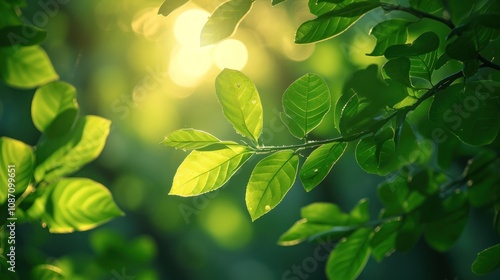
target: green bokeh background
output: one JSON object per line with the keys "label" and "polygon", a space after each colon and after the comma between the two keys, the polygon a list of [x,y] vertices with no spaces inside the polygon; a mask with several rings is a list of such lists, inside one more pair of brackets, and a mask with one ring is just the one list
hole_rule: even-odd
{"label": "green bokeh background", "polygon": [[[103,279],[126,279],[123,274],[139,279],[214,279],[223,280],[324,279],[324,259],[315,258],[315,250],[323,256],[326,251],[321,245],[306,243],[291,247],[281,247],[276,244],[277,238],[299,219],[299,208],[316,201],[334,202],[347,212],[363,197],[369,197],[373,218],[381,206],[376,197],[376,185],[385,178],[366,174],[356,164],[351,146],[324,182],[310,193],[306,193],[298,181],[278,207],[252,224],[245,207],[244,194],[251,167],[259,158],[254,158],[219,191],[200,197],[184,198],[167,195],[176,169],[187,153],[159,145],[165,135],[176,129],[191,127],[207,131],[222,139],[242,141],[225,119],[215,96],[214,79],[221,69],[214,66],[195,83],[188,87],[175,84],[169,71],[173,59],[172,54],[179,46],[173,31],[176,18],[187,9],[201,8],[211,12],[222,1],[195,1],[166,18],[155,14],[162,1],[105,0],[84,1],[67,1],[44,25],[37,24],[36,13],[44,10],[37,3],[30,3],[23,11],[23,18],[48,31],[49,36],[43,45],[62,80],[73,84],[78,90],[78,100],[82,113],[99,115],[112,120],[112,129],[102,155],[97,160],[74,175],[93,179],[109,187],[119,207],[127,214],[93,230],[65,235],[53,235],[39,225],[19,225],[17,235],[18,264],[21,268],[50,260],[75,275],[97,275]],[[349,73],[373,63],[382,64],[384,59],[365,56],[374,47],[375,39],[368,35],[369,29],[384,17],[381,11],[371,13],[339,37],[315,45],[297,46],[292,45],[295,28],[309,17],[305,1],[290,1],[272,8],[270,1],[258,1],[235,35],[248,48],[248,61],[242,71],[254,81],[260,93],[264,109],[264,142],[270,146],[296,143],[279,119],[282,93],[290,83],[307,72],[318,73],[326,79],[335,101]],[[435,253],[422,241],[409,253],[398,253],[378,264],[372,259],[359,279],[479,279],[469,271],[477,252],[499,242],[490,225],[490,213],[473,211],[464,234],[448,254]],[[30,106],[34,90],[17,90],[0,85],[0,135],[15,138],[34,146],[39,136],[30,118]],[[336,136],[333,130],[333,111],[310,137],[319,139]],[[416,32],[433,23],[423,22],[411,28]],[[432,26],[432,31],[446,33],[445,26]],[[500,279],[498,272],[481,279]],[[293,275],[294,267],[301,267],[302,274]],[[287,270],[292,271],[286,279]]]}

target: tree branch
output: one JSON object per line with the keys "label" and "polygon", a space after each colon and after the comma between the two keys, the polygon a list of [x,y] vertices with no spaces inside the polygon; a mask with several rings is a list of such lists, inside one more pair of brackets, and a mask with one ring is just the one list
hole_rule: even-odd
{"label": "tree branch", "polygon": [[381,3],[381,7],[386,11],[402,11],[413,15],[419,18],[426,18],[434,20],[442,23],[446,25],[451,29],[455,29],[455,25],[450,20],[438,17],[428,13],[409,7],[404,7],[399,5],[395,5],[387,3]]}
{"label": "tree branch", "polygon": [[500,65],[496,64],[482,56],[483,55],[478,55],[478,60],[480,60],[484,65],[484,66],[500,71]]}

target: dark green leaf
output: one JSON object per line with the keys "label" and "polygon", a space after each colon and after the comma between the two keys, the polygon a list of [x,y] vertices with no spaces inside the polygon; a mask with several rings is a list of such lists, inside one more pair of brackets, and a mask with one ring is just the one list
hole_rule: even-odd
{"label": "dark green leaf", "polygon": [[394,130],[390,128],[385,129],[379,134],[361,139],[356,148],[356,159],[360,167],[365,171],[372,174],[376,174],[384,176],[398,168],[398,160],[396,156],[396,146],[394,140]]}
{"label": "dark green leaf", "polygon": [[477,59],[473,59],[471,60],[467,60],[463,62],[463,70],[462,70],[465,77],[471,77],[477,73],[479,69],[479,62]]}
{"label": "dark green leaf", "polygon": [[445,7],[442,1],[443,0],[410,0],[410,6],[415,9],[418,10],[427,12],[433,14],[437,14],[441,12],[444,8]]}
{"label": "dark green leaf", "polygon": [[275,153],[265,158],[258,163],[252,173],[246,191],[246,197],[245,197],[247,208],[253,221],[265,214],[278,205],[292,186],[295,181],[297,173],[299,159],[295,152],[290,150],[286,150]]}
{"label": "dark green leaf", "polygon": [[318,18],[305,22],[298,28],[295,39],[295,42],[299,44],[311,43],[331,38],[342,33],[358,20],[363,14],[379,6],[380,5],[378,1],[355,2],[354,0],[347,0],[339,4],[332,4],[326,3],[317,5],[322,7],[312,8],[309,6],[313,14],[319,15]]}
{"label": "dark green leaf", "polygon": [[285,0],[272,0],[272,4],[273,6],[281,3],[287,1]]}
{"label": "dark green leaf", "polygon": [[380,262],[386,257],[390,256],[395,250],[395,244],[398,231],[401,224],[400,218],[386,222],[379,226],[375,228],[373,237],[371,241],[372,254],[375,259]]}
{"label": "dark green leaf", "polygon": [[497,269],[500,265],[500,244],[498,244],[486,249],[478,254],[472,266],[472,271],[476,274],[480,275],[484,275],[489,273]]}
{"label": "dark green leaf", "polygon": [[495,213],[494,216],[493,226],[497,233],[500,234],[500,204],[496,204],[494,208]]}
{"label": "dark green leaf", "polygon": [[70,178],[60,180],[47,186],[45,191],[39,199],[38,205],[42,206],[44,211],[42,215],[42,222],[47,225],[51,233],[70,233],[76,231],[84,231],[92,229],[106,222],[115,217],[124,215],[114,202],[111,194],[107,188],[97,182],[84,178]]}
{"label": "dark green leaf", "polygon": [[306,191],[310,191],[320,183],[321,183],[328,174],[333,166],[340,158],[344,152],[347,146],[347,143],[329,143],[321,146],[314,150],[308,157],[304,163],[301,169],[299,176],[304,187]]}
{"label": "dark green leaf", "polygon": [[409,76],[410,74],[410,66],[411,68],[410,60],[406,57],[401,57],[387,61],[383,68],[388,76],[392,79],[408,87],[412,87]]}
{"label": "dark green leaf", "polygon": [[363,270],[369,258],[371,250],[370,247],[370,242],[372,234],[372,230],[368,227],[359,229],[348,237],[340,242],[332,252],[328,260],[326,269],[327,275],[330,280],[354,280]]}
{"label": "dark green leaf", "polygon": [[[453,244],[457,241],[466,225],[468,216],[469,208],[467,201],[467,196],[464,192],[455,194],[443,202],[443,214],[433,218],[431,222],[426,224],[424,228],[424,237],[429,245],[438,251],[444,252],[450,249]],[[433,215],[436,215],[435,211]]]}
{"label": "dark green leaf", "polygon": [[500,128],[498,106],[496,103],[498,89],[495,84],[490,83],[486,81],[464,84],[454,84],[443,90],[436,95],[429,111],[429,116],[430,120],[444,127],[464,142],[471,145],[485,145],[491,143],[496,137]]}
{"label": "dark green leaf", "polygon": [[14,87],[25,89],[33,88],[54,80],[57,80],[59,77],[56,73],[45,51],[40,46],[31,46],[27,47],[14,47],[0,48],[0,78],[8,85]]}
{"label": "dark green leaf", "polygon": [[387,48],[384,54],[386,58],[391,59],[403,56],[409,57],[412,56],[417,56],[425,54],[431,52],[435,50],[439,47],[439,37],[433,32],[426,32],[422,34],[410,44],[406,44],[394,45]]}
{"label": "dark green leaf", "polygon": [[223,110],[224,114],[233,126],[237,132],[246,137],[250,138],[254,143],[258,143],[258,139],[262,131],[263,125],[263,113],[262,106],[259,95],[255,86],[249,78],[239,71],[229,69],[225,69],[216,77],[216,93]]}
{"label": "dark green leaf", "polygon": [[320,76],[313,74],[306,74],[292,83],[283,96],[283,106],[284,112],[288,117],[289,122],[284,122],[286,123],[291,133],[297,138],[302,139],[310,132],[320,124],[327,113],[330,109],[331,101],[329,89],[327,84]]}
{"label": "dark green leaf", "polygon": [[[33,98],[31,109],[32,119],[35,126],[39,131],[48,133],[52,136],[61,135],[70,129],[73,124],[78,112],[78,105],[76,101],[76,89],[70,84],[63,82],[52,82],[37,89]],[[63,115],[63,118],[57,118],[62,115]]]}
{"label": "dark green leaf", "polygon": [[1,182],[0,189],[0,205],[13,195],[21,193],[26,189],[32,180],[34,168],[34,153],[32,147],[20,141],[5,137],[0,137],[0,152],[1,156],[0,161],[0,178]]}
{"label": "dark green leaf", "polygon": [[377,38],[377,42],[373,52],[367,55],[375,56],[379,56],[384,55],[385,50],[390,46],[395,45],[402,44],[406,43],[407,35],[407,27],[411,22],[401,19],[391,19],[379,23],[371,29],[370,34],[375,36]]}
{"label": "dark green leaf", "polygon": [[42,43],[47,37],[47,32],[37,27],[30,25],[13,25],[11,26],[6,26],[0,29],[0,47],[17,46],[30,46]]}
{"label": "dark green leaf", "polygon": [[457,38],[449,42],[446,47],[446,52],[449,57],[462,61],[464,61],[476,59],[479,52],[485,48],[489,43],[497,38],[500,34],[499,30],[487,27],[479,23],[479,19],[477,17],[473,17],[470,21],[463,25],[458,27],[449,34],[458,34]]}
{"label": "dark green leaf", "polygon": [[410,192],[408,188],[406,178],[404,177],[398,176],[392,179],[382,182],[378,187],[378,191],[377,193],[379,198],[385,207],[385,211],[384,215],[391,216],[400,215],[405,213],[405,203],[408,197]]}
{"label": "dark green leaf", "polygon": [[419,239],[422,231],[422,227],[418,219],[415,215],[409,215],[404,218],[401,226],[398,231],[396,239],[396,250],[402,252],[406,252],[410,250],[415,246]]}
{"label": "dark green leaf", "polygon": [[93,116],[88,116],[79,119],[72,130],[66,132],[63,136],[55,138],[47,138],[37,147],[36,154],[36,161],[35,178],[37,182],[43,181],[50,182],[58,178],[72,173],[80,169],[81,167],[95,159],[101,152],[103,148],[110,129],[110,121],[101,117]]}
{"label": "dark green leaf", "polygon": [[469,201],[473,206],[477,207],[490,206],[500,200],[500,188],[498,187],[500,182],[500,161],[494,152],[488,151],[483,151],[470,160],[464,172],[464,176],[468,179],[469,192]]}
{"label": "dark green leaf", "polygon": [[213,151],[192,151],[185,159],[178,168],[174,177],[172,187],[169,194],[183,196],[195,196],[218,189],[229,180],[244,163],[249,159],[253,152],[246,147],[234,145],[235,146],[229,146],[224,149]]}
{"label": "dark green leaf", "polygon": [[232,35],[243,18],[250,10],[253,2],[252,0],[230,0],[217,7],[203,28],[201,34],[201,46],[206,46],[220,41]]}
{"label": "dark green leaf", "polygon": [[180,7],[189,2],[189,0],[165,0],[160,7],[158,13],[164,16],[167,16],[175,10]]}

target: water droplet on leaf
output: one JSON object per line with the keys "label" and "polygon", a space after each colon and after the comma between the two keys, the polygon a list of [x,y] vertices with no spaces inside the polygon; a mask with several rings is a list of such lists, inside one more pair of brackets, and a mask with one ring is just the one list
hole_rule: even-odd
{"label": "water droplet on leaf", "polygon": [[266,205],[265,208],[266,211],[270,211],[271,209],[272,208],[268,205]]}

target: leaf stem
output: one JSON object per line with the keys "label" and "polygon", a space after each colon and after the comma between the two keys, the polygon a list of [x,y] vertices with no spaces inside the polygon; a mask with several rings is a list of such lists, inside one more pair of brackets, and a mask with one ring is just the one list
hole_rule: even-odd
{"label": "leaf stem", "polygon": [[446,25],[451,29],[455,29],[455,25],[451,22],[451,20],[438,17],[428,13],[415,9],[411,7],[406,7],[398,5],[395,5],[387,3],[380,3],[381,7],[386,11],[390,12],[391,11],[402,11],[413,15],[419,18],[426,18],[434,20],[442,23]]}
{"label": "leaf stem", "polygon": [[500,71],[500,65],[496,64],[482,56],[483,55],[478,55],[478,60],[480,60],[483,64],[484,66]]}

